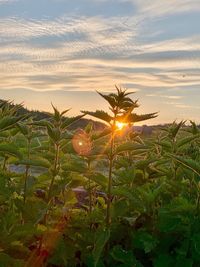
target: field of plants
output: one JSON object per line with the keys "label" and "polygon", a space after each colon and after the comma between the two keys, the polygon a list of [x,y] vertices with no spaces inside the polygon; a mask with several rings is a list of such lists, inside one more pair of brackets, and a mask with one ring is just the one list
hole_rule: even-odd
{"label": "field of plants", "polygon": [[[82,111],[80,117],[66,117],[68,110],[61,112],[52,105],[53,113],[49,119],[36,120],[28,115],[20,115],[18,111],[20,106],[5,102],[0,104],[0,267],[147,267],[200,267],[200,130],[194,122],[176,122],[155,131],[149,136],[144,137],[134,131],[132,125],[137,122],[152,119],[157,116],[157,113],[138,115],[134,112],[139,104],[132,99],[127,91],[117,88],[116,93],[98,95],[106,100],[110,111]],[[107,125],[103,131],[94,130],[92,123],[88,124],[85,129],[69,130],[70,125],[88,114],[92,118],[103,121]]]}

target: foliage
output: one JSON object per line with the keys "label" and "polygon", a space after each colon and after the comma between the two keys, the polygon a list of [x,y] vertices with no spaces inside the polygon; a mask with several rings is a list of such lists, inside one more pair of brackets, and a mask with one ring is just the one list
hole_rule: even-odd
{"label": "foliage", "polygon": [[[155,117],[156,113],[137,115],[133,112],[138,106],[138,101],[133,101],[128,92],[117,88],[117,92],[107,95],[99,93],[109,104],[110,113],[103,111],[90,112],[84,111],[82,115],[71,118],[65,116],[68,110],[61,112],[52,105],[53,113],[44,118],[37,120],[19,112],[22,106],[15,106],[9,102],[0,102],[0,231],[1,235],[0,246],[0,266],[9,267],[35,266],[58,267],[104,267],[108,266],[125,267],[166,267],[191,267],[199,266],[200,258],[200,236],[199,232],[200,218],[200,130],[193,121],[189,126],[183,121],[162,128],[143,139],[135,132],[131,125],[134,122]],[[70,127],[85,115],[90,115],[107,123],[108,127],[100,131],[96,131],[91,123],[84,128],[72,131]],[[117,127],[117,122],[129,123],[121,131]]]}

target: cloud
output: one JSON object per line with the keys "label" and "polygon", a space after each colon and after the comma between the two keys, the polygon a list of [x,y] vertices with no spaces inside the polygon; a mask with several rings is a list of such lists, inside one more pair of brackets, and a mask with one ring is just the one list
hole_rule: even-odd
{"label": "cloud", "polygon": [[[191,90],[200,86],[200,38],[198,33],[186,34],[168,36],[166,29],[161,22],[165,17],[170,29],[175,27],[171,21],[170,16],[178,13],[198,11],[197,1],[191,0],[175,0],[172,5],[170,1],[146,0],[125,1],[133,4],[134,16],[113,16],[107,17],[103,15],[93,16],[70,14],[61,15],[50,19],[46,17],[34,18],[26,18],[22,16],[4,16],[0,18],[0,73],[1,79],[0,84],[2,89],[11,90],[26,89],[43,92],[60,90],[67,91],[92,91],[97,90],[112,91],[115,84],[126,87],[138,92],[140,96],[146,98],[150,101],[159,101],[167,104],[180,109],[191,104],[186,104],[186,97],[182,92]],[[189,24],[188,28],[192,28],[194,24]],[[159,19],[160,27],[156,27]],[[87,4],[91,1],[86,0]],[[0,0],[0,4],[4,2]]]}
{"label": "cloud", "polygon": [[159,1],[161,0],[120,0],[123,2],[129,2],[133,4],[133,5],[137,7],[139,16],[146,16],[146,18],[154,18],[169,15],[180,13],[200,10],[199,0],[175,0],[171,1],[165,0]]}
{"label": "cloud", "polygon": [[162,96],[169,99],[181,99],[183,97],[181,96],[170,95],[168,96]]}
{"label": "cloud", "polygon": [[19,0],[0,0],[0,5],[3,4],[7,4],[18,1]]}
{"label": "cloud", "polygon": [[[192,86],[200,84],[198,71],[193,71],[195,64],[195,60],[188,57],[186,52],[185,58],[179,58],[174,55],[174,58],[167,57],[160,59],[155,51],[151,55],[151,61],[147,54],[133,55],[129,56],[124,53],[120,58],[119,54],[117,58],[102,58],[98,50],[99,44],[90,46],[85,40],[78,43],[74,42],[70,43],[66,42],[61,43],[58,47],[51,48],[45,47],[35,47],[25,42],[16,43],[15,45],[7,45],[1,46],[0,57],[5,60],[0,64],[1,84],[2,88],[19,88],[23,83],[24,88],[30,88],[34,90],[54,90],[58,89],[69,90],[94,90],[98,88],[105,88],[105,90],[112,88],[114,84],[119,84],[124,85],[129,84],[134,89],[139,90],[152,87],[161,89],[185,86]],[[102,54],[109,53],[107,46],[102,49]],[[115,53],[120,53],[120,48]],[[91,48],[94,51],[91,53]]]}
{"label": "cloud", "polygon": [[185,109],[193,108],[191,106],[183,104],[176,104],[175,107]]}

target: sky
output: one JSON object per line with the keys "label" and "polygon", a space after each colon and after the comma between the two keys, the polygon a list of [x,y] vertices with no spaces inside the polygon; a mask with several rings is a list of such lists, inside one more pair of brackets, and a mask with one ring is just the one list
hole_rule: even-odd
{"label": "sky", "polygon": [[69,115],[78,115],[82,109],[93,111],[97,109],[108,110],[106,102],[96,93],[96,90],[107,93],[114,92],[116,85],[134,92],[133,99],[139,99],[140,106],[135,112],[139,114],[159,111],[159,117],[144,124],[170,123],[175,120],[190,119],[200,124],[200,0],[194,0],[40,0],[0,0],[0,98],[12,100],[16,103],[23,102],[25,107],[38,110],[51,111],[51,102],[61,110],[71,108]]}

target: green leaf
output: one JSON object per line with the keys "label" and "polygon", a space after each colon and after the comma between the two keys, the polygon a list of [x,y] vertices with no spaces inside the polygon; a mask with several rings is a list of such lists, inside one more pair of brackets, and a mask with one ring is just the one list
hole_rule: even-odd
{"label": "green leaf", "polygon": [[177,135],[179,131],[185,123],[185,121],[181,121],[181,122],[177,124],[176,125],[175,121],[169,129],[170,134],[168,135],[172,138],[175,138]]}
{"label": "green leaf", "polygon": [[11,156],[17,157],[18,158],[22,158],[22,156],[18,148],[18,147],[13,144],[0,144],[0,152],[6,154],[7,154]]}
{"label": "green leaf", "polygon": [[192,259],[184,258],[179,258],[176,263],[175,267],[192,267],[193,265],[193,260]]}
{"label": "green leaf", "polygon": [[27,125],[21,123],[17,123],[17,125],[21,133],[26,136],[27,135],[29,134],[29,129]]}
{"label": "green leaf", "polygon": [[135,164],[136,168],[143,170],[149,166],[149,164],[153,163],[154,161],[155,163],[155,159],[147,159],[145,160],[138,160]]}
{"label": "green leaf", "polygon": [[0,267],[20,267],[24,266],[25,262],[23,260],[17,259],[13,257],[13,258],[9,255],[4,253],[0,253]]}
{"label": "green leaf", "polygon": [[177,144],[178,148],[179,148],[187,144],[191,144],[189,143],[193,141],[196,139],[200,138],[200,135],[195,135],[193,136],[187,136],[178,141]]}
{"label": "green leaf", "polygon": [[148,147],[144,145],[140,144],[138,144],[131,142],[127,142],[125,143],[124,143],[118,146],[116,149],[115,153],[118,154],[122,152],[133,151],[137,150],[141,150],[141,148],[144,152],[144,149],[148,149]]}
{"label": "green leaf", "polygon": [[174,259],[168,254],[160,254],[153,262],[153,266],[156,267],[170,267],[174,266]]}
{"label": "green leaf", "polygon": [[62,169],[65,171],[75,172],[84,173],[86,172],[88,168],[87,169],[87,164],[83,159],[76,157],[72,158],[69,158],[67,162],[62,165]]}
{"label": "green leaf", "polygon": [[98,262],[101,256],[103,250],[106,244],[110,237],[110,230],[108,229],[104,229],[106,230],[103,230],[98,233],[97,234],[95,238],[94,248],[92,252],[92,254],[94,258],[94,267],[97,267]]}
{"label": "green leaf", "polygon": [[177,217],[173,217],[172,215],[168,214],[167,214],[160,212],[159,215],[159,222],[158,226],[160,231],[163,232],[170,232],[175,231],[180,228],[182,221],[181,223],[181,218]]}
{"label": "green leaf", "polygon": [[116,196],[124,197],[132,201],[135,201],[135,197],[132,190],[129,188],[121,187],[117,187],[113,189],[112,192],[113,195]]}
{"label": "green leaf", "polygon": [[97,118],[106,122],[109,123],[113,120],[113,116],[112,118],[108,113],[101,110],[98,110],[94,112],[86,111],[81,111],[83,114],[92,116],[93,117]]}
{"label": "green leaf", "polygon": [[[95,265],[95,261],[93,257],[94,256],[90,254],[86,260],[86,266],[89,267],[94,267]],[[105,267],[105,266],[102,259],[99,259],[98,263],[97,263],[96,267]]]}
{"label": "green leaf", "polygon": [[193,133],[195,135],[200,133],[200,130],[196,124],[196,123],[190,120],[192,130],[191,128],[192,135]]}
{"label": "green leaf", "polygon": [[61,135],[61,131],[57,128],[53,128],[49,126],[47,126],[47,129],[49,137],[53,140],[52,141],[56,143],[56,142],[60,141]]}
{"label": "green leaf", "polygon": [[198,233],[196,233],[196,234],[192,236],[191,241],[191,245],[193,253],[194,251],[200,258],[200,234]]}
{"label": "green leaf", "polygon": [[123,89],[119,88],[116,86],[117,91],[117,95],[116,93],[111,93],[107,95],[101,93],[97,91],[97,93],[101,96],[108,102],[113,113],[118,109],[119,110],[120,108],[120,111],[129,111],[131,112],[134,108],[138,107],[137,102],[138,101],[133,101],[131,98],[127,97],[129,95],[133,93],[134,92],[128,92],[127,94],[126,90],[121,90]]}
{"label": "green leaf", "polygon": [[107,101],[112,108],[114,108],[117,104],[116,98],[116,94],[112,94],[106,95],[101,93],[97,91],[97,93]]}
{"label": "green leaf", "polygon": [[89,178],[93,181],[99,185],[100,185],[104,188],[106,188],[108,184],[108,178],[102,174],[97,172],[93,172],[89,173],[86,173],[85,175],[89,180]]}
{"label": "green leaf", "polygon": [[82,115],[81,115],[69,118],[65,118],[61,125],[61,129],[65,129],[70,126],[74,123],[76,122],[85,116],[84,114]]}
{"label": "green leaf", "polygon": [[142,249],[147,253],[151,252],[157,245],[158,244],[158,240],[155,237],[148,233],[144,231],[139,231],[134,234],[133,241],[134,247]]}
{"label": "green leaf", "polygon": [[133,123],[142,121],[150,119],[155,118],[159,115],[155,112],[155,113],[144,114],[142,115],[138,115],[134,113],[128,114],[129,115],[125,114],[121,115],[116,117],[117,121],[128,122]]}
{"label": "green leaf", "polygon": [[98,132],[93,134],[92,136],[92,140],[97,140],[106,136],[110,135],[111,133],[111,129],[109,128],[105,128],[104,130],[99,133]]}
{"label": "green leaf", "polygon": [[63,111],[62,111],[60,115],[63,116],[72,109],[70,108],[71,109],[67,109]]}
{"label": "green leaf", "polygon": [[129,205],[126,199],[121,199],[117,201],[115,201],[114,205],[113,203],[112,213],[112,217],[115,218],[119,217],[123,217],[124,220],[127,217],[124,217],[129,210]]}
{"label": "green leaf", "polygon": [[195,173],[200,176],[200,164],[194,160],[192,159],[186,159],[182,157],[170,154],[170,158],[171,157],[174,159],[183,166],[184,166],[184,167],[189,169]]}
{"label": "green leaf", "polygon": [[167,141],[159,141],[161,142],[156,142],[154,143],[162,147],[163,147],[168,150],[171,151],[172,150],[172,146],[171,142]]}
{"label": "green leaf", "polygon": [[50,162],[47,159],[38,157],[37,158],[31,159],[27,159],[16,161],[15,164],[28,166],[37,167],[50,168],[51,166]]}
{"label": "green leaf", "polygon": [[4,131],[9,129],[15,126],[17,123],[18,122],[24,117],[22,116],[6,116],[0,119],[0,131]]}
{"label": "green leaf", "polygon": [[55,121],[59,122],[61,117],[60,113],[56,107],[51,103],[52,108],[54,109],[54,113],[53,116],[55,120]]}
{"label": "green leaf", "polygon": [[114,260],[121,263],[125,264],[126,267],[131,267],[135,266],[136,260],[132,252],[133,251],[127,251],[123,249],[122,248],[122,247],[118,245],[119,246],[115,246],[110,253]]}
{"label": "green leaf", "polygon": [[32,125],[33,125],[41,127],[49,127],[53,128],[54,127],[52,123],[51,123],[47,120],[41,120],[39,121],[35,121],[29,124]]}

